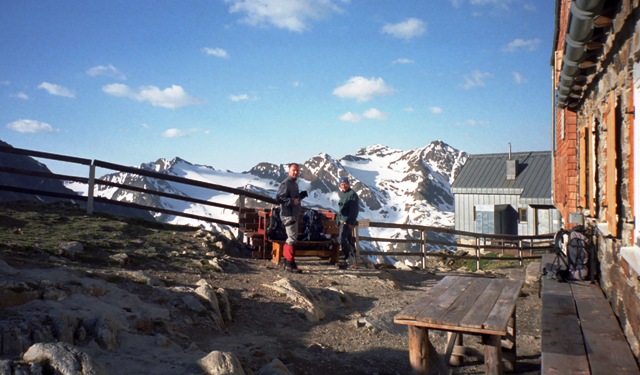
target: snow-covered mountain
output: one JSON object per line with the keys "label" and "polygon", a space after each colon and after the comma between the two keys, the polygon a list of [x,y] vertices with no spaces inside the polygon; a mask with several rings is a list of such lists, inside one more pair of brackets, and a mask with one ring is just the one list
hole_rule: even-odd
{"label": "snow-covered mountain", "polygon": [[[301,190],[307,190],[310,196],[303,201],[303,206],[336,210],[338,199],[338,178],[344,176],[349,177],[352,187],[359,195],[361,203],[359,219],[369,219],[373,221],[447,227],[453,227],[454,200],[449,188],[467,158],[467,154],[439,141],[434,141],[424,147],[407,151],[394,149],[381,145],[373,145],[359,149],[352,155],[347,155],[339,159],[323,153],[315,156],[301,164],[301,173],[298,181]],[[263,162],[246,172],[239,173],[219,170],[209,166],[195,165],[177,157],[172,160],[162,159],[139,166],[143,169],[234,188],[243,189],[275,198],[279,184],[287,177],[287,166]],[[115,173],[100,177],[103,179],[229,205],[237,205],[237,197],[223,192],[125,173]],[[228,210],[160,197],[154,197],[116,188],[102,188],[95,193],[108,198],[133,202],[237,222],[235,214]],[[370,233],[361,235],[402,238],[409,235],[396,230],[386,230],[378,228],[369,228]],[[156,219],[176,224],[195,224],[193,219],[163,215],[157,215]]]}

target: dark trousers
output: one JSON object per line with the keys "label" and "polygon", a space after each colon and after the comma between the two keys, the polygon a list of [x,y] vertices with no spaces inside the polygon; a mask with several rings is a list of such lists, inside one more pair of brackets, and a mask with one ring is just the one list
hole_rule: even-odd
{"label": "dark trousers", "polygon": [[355,244],[354,246],[355,240],[353,234],[353,230],[347,224],[341,223],[339,229],[339,238],[338,238],[342,251],[344,255],[345,259],[349,259],[350,255],[355,257]]}

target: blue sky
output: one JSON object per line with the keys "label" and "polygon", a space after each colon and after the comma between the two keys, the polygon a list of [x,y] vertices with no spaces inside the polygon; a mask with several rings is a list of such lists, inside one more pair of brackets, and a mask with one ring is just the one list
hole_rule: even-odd
{"label": "blue sky", "polygon": [[551,57],[555,0],[350,0],[72,1],[0,0],[0,139],[16,147],[131,165],[178,156],[191,162],[241,172],[264,160],[277,163],[302,162],[324,151],[337,159],[368,145],[380,144],[403,150],[418,148],[438,139],[471,154],[505,152],[510,142],[514,151],[551,150]]}

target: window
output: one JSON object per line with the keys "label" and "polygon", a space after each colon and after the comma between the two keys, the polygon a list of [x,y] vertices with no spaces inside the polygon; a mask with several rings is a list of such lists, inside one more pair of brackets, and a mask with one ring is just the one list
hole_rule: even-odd
{"label": "window", "polygon": [[518,211],[518,218],[519,222],[524,223],[526,223],[528,220],[528,212],[527,208],[519,208]]}

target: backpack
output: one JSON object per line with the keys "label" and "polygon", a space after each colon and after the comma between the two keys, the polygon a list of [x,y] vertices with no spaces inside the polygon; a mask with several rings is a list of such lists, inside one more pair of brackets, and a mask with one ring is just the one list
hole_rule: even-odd
{"label": "backpack", "polygon": [[286,240],[287,236],[286,231],[280,217],[280,208],[275,206],[271,211],[269,218],[269,223],[266,232],[267,238],[270,240]]}
{"label": "backpack", "polygon": [[557,258],[564,264],[564,268],[556,270],[555,278],[560,281],[577,280],[588,280],[590,268],[589,266],[591,246],[591,240],[585,235],[583,226],[578,226],[569,231],[563,230],[556,235],[556,250]]}
{"label": "backpack", "polygon": [[305,241],[321,241],[325,239],[323,220],[325,219],[324,215],[316,210],[309,209],[304,213],[303,220],[303,226],[304,230],[298,239]]}

